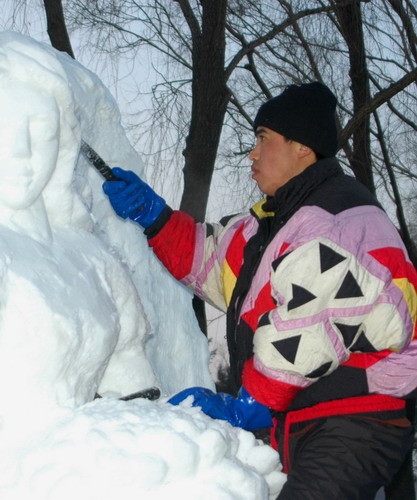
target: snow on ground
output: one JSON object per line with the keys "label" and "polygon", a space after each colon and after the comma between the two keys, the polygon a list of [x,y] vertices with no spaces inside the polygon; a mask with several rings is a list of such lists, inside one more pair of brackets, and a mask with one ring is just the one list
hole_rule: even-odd
{"label": "snow on ground", "polygon": [[[101,190],[102,179],[79,152],[82,137],[109,163],[142,173],[143,167],[138,155],[131,147],[121,126],[118,106],[98,78],[71,58],[18,33],[0,33],[0,224],[0,496],[1,500],[84,500],[125,498],[160,499],[174,494],[183,499],[274,499],[286,477],[281,473],[277,453],[254,438],[252,434],[211,419],[185,401],[180,408],[166,403],[168,396],[193,384],[214,388],[208,367],[208,342],[198,329],[191,307],[191,295],[165,272],[148,248],[140,228],[115,216]],[[163,394],[159,401],[138,400],[122,401],[117,398],[156,384]],[[105,397],[94,400],[96,392]]]}

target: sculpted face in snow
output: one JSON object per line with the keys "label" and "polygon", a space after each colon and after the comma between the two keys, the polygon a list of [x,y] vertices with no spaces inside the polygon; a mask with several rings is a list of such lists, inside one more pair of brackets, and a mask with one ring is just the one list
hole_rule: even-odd
{"label": "sculpted face in snow", "polygon": [[11,80],[0,87],[0,148],[0,203],[12,209],[24,209],[31,205],[40,195],[48,182],[55,167],[58,154],[59,111],[55,100],[50,96],[40,94],[33,89],[21,83]]}

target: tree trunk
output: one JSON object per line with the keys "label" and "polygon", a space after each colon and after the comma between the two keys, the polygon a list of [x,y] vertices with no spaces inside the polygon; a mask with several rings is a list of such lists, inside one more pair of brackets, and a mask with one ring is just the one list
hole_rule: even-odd
{"label": "tree trunk", "polygon": [[[369,77],[366,60],[366,52],[362,27],[362,20],[360,2],[357,1],[347,4],[342,0],[336,0],[336,7],[335,11],[340,25],[340,30],[346,42],[349,51],[351,87],[353,102],[353,113],[354,115],[368,104],[370,100]],[[370,139],[370,116],[367,114],[353,133],[353,142],[352,153],[349,159],[350,164],[356,178],[361,182],[373,193],[375,193],[375,187],[372,170]]]}
{"label": "tree trunk", "polygon": [[68,53],[73,58],[75,58],[73,52],[65,23],[62,4],[62,0],[44,0],[44,4],[47,21],[47,30],[52,46],[57,50]]}
{"label": "tree trunk", "polygon": [[192,86],[192,105],[190,126],[184,153],[185,163],[183,171],[184,175],[184,190],[181,202],[180,208],[191,215],[199,222],[204,221],[206,212],[211,180],[214,169],[221,132],[230,94],[227,87],[225,71],[225,25],[227,0],[202,0],[202,20],[201,33],[193,35],[193,48],[192,63],[193,67]]}
{"label": "tree trunk", "polygon": [[[225,65],[225,25],[227,0],[202,0],[202,20],[201,31],[193,30],[192,73],[192,105],[190,127],[183,153],[185,161],[183,172],[184,176],[184,189],[180,209],[192,215],[198,223],[204,221],[221,132],[230,94],[226,84]],[[199,298],[195,297],[193,303],[194,310],[201,330],[207,335],[207,324],[204,304]]]}

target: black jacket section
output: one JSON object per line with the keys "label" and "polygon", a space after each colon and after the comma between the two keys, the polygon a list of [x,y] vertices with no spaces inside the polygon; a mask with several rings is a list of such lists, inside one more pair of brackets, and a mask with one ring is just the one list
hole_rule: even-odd
{"label": "black jacket section", "polygon": [[340,365],[333,373],[328,376],[323,377],[319,379],[312,385],[300,391],[294,399],[288,409],[290,411],[312,406],[323,401],[323,394],[327,401],[340,399],[342,397],[367,395],[369,393],[365,371],[359,368]]}
{"label": "black jacket section", "polygon": [[327,158],[317,162],[292,179],[275,193],[274,197],[269,198],[262,208],[266,211],[275,211],[287,220],[299,209],[304,206],[317,206],[331,213],[336,214],[354,207],[364,205],[381,206],[369,190],[354,178],[345,174],[335,158]]}

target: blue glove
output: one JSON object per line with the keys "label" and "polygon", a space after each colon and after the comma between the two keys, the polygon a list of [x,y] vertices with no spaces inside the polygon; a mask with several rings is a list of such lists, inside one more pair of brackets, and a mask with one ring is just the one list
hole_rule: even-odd
{"label": "blue glove", "polygon": [[134,172],[115,167],[112,170],[118,180],[114,181],[106,181],[103,185],[103,190],[108,197],[115,212],[124,219],[129,218],[139,224],[146,229],[154,223],[166,206],[166,202],[153,191],[150,186],[143,182]]}
{"label": "blue glove", "polygon": [[241,388],[236,398],[224,393],[215,393],[208,389],[200,387],[193,387],[182,391],[168,400],[170,404],[177,405],[190,395],[194,397],[193,406],[199,406],[205,414],[213,418],[227,421],[234,426],[243,428],[251,431],[273,426],[272,418],[270,413],[268,407],[256,401],[247,391],[244,387]]}

